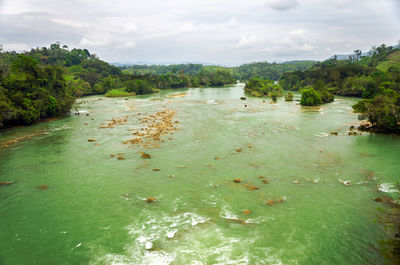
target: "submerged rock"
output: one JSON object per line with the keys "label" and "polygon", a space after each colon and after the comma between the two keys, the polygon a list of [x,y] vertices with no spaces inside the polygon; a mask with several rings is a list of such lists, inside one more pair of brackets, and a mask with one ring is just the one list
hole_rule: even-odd
{"label": "submerged rock", "polygon": [[119,155],[118,160],[125,160],[125,158],[121,156],[120,157]]}
{"label": "submerged rock", "polygon": [[332,136],[333,135],[336,135],[337,137],[338,133],[337,131],[331,131]]}
{"label": "submerged rock", "polygon": [[151,158],[150,154],[144,153],[141,155],[141,158],[146,159],[150,159]]}
{"label": "submerged rock", "polygon": [[363,131],[367,131],[371,129],[372,125],[372,123],[368,121],[364,121],[359,125],[358,130]]}
{"label": "submerged rock", "polygon": [[264,179],[261,181],[265,184],[269,184],[271,182],[269,180],[265,179]]}
{"label": "submerged rock", "polygon": [[282,198],[278,198],[276,201],[276,202],[281,203],[285,201],[287,199],[285,197],[280,197]]}
{"label": "submerged rock", "polygon": [[150,197],[145,200],[150,203],[155,201],[157,199],[154,197]]}
{"label": "submerged rock", "polygon": [[237,178],[233,180],[234,181],[232,182],[239,183],[243,180],[239,179],[241,178]]}
{"label": "submerged rock", "polygon": [[14,184],[14,182],[0,182],[0,186],[5,186]]}
{"label": "submerged rock", "polygon": [[237,147],[236,152],[241,152],[242,150],[242,148],[238,148]]}
{"label": "submerged rock", "polygon": [[266,204],[269,206],[271,206],[275,203],[274,200],[270,199],[269,199]]}
{"label": "submerged rock", "polygon": [[255,186],[252,186],[247,189],[251,190],[255,190],[259,189],[259,188]]}
{"label": "submerged rock", "polygon": [[95,142],[97,140],[93,139],[88,139],[88,142]]}
{"label": "submerged rock", "polygon": [[375,196],[374,201],[390,205],[390,206],[394,206],[396,205],[395,201],[390,197],[385,195],[384,196],[376,197]]}
{"label": "submerged rock", "polygon": [[249,215],[251,212],[250,210],[243,210],[243,214]]}
{"label": "submerged rock", "polygon": [[156,168],[151,171],[159,171],[161,170]]}
{"label": "submerged rock", "polygon": [[246,97],[240,97],[241,100],[246,100]]}
{"label": "submerged rock", "polygon": [[346,186],[351,185],[351,181],[347,180],[343,180],[339,179],[339,182]]}
{"label": "submerged rock", "polygon": [[36,186],[36,188],[43,190],[48,190],[48,186],[46,185],[38,185],[40,186]]}

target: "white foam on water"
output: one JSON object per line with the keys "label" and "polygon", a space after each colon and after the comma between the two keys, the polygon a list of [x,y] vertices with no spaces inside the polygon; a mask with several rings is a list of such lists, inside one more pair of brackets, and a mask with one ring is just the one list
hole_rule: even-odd
{"label": "white foam on water", "polygon": [[222,208],[220,216],[221,217],[225,219],[239,219],[238,215],[234,214],[232,211],[228,210],[226,206]]}
{"label": "white foam on water", "polygon": [[[217,226],[218,225],[210,221],[211,219],[193,212],[175,212],[156,213],[144,210],[140,218],[125,228],[132,239],[124,246],[125,254],[116,253],[106,254],[99,257],[89,264],[97,265],[104,264],[121,265],[142,264],[144,265],[151,264],[159,265],[170,264],[281,264],[279,259],[275,257],[259,257],[251,254],[258,236],[244,238],[236,234],[232,234],[230,229],[226,230]],[[220,216],[224,218],[239,218],[227,206],[222,209]],[[262,220],[252,219],[247,222],[252,223],[262,222]],[[204,223],[208,225],[199,226]],[[268,259],[270,262],[263,262]]]}
{"label": "white foam on water", "polygon": [[171,239],[172,238],[174,237],[177,232],[176,228],[175,230],[169,231],[167,233],[167,237]]}
{"label": "white foam on water", "polygon": [[52,129],[51,131],[58,131],[67,129],[71,129],[72,127],[64,125],[63,126]]}
{"label": "white foam on water", "polygon": [[389,193],[395,193],[399,192],[393,184],[389,183],[383,183],[379,185],[378,190],[382,192]]}
{"label": "white foam on water", "polygon": [[95,262],[90,264],[96,264],[119,265],[139,265],[137,264],[146,265],[167,265],[172,263],[175,259],[175,255],[161,251],[155,252],[146,252],[142,254],[138,255],[134,254],[134,256],[125,255],[109,254],[106,255]]}

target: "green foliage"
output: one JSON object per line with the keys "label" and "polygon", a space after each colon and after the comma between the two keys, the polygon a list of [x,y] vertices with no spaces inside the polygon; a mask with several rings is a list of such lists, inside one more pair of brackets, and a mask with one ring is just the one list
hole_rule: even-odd
{"label": "green foliage", "polygon": [[[186,74],[182,68],[179,72],[174,68],[163,66],[148,66],[148,68],[154,68],[151,72],[163,72],[162,74],[154,74],[144,70],[145,74],[137,75],[130,74],[129,77],[124,77],[125,80],[130,78],[144,80],[154,88],[159,89],[171,89],[202,86],[223,86],[227,84],[237,83],[231,70],[215,66],[203,66],[199,67],[196,65],[195,70],[189,71],[195,74]],[[125,71],[130,72],[137,73],[139,72],[128,67]],[[183,67],[187,65],[176,65],[173,67]],[[174,72],[164,72],[164,70],[171,70]],[[140,66],[143,68],[146,66]],[[163,68],[163,71],[159,70]]]}
{"label": "green foliage", "polygon": [[270,93],[270,96],[273,102],[277,102],[277,99],[279,95],[277,92],[274,92]]}
{"label": "green foliage", "polygon": [[74,91],[65,81],[62,68],[58,66],[40,65],[38,60],[28,55],[12,53],[0,53],[0,62],[4,63],[5,60],[9,60],[10,66],[6,71],[2,73],[0,80],[0,128],[10,126],[17,124],[31,124],[41,119],[69,111],[74,101]]}
{"label": "green foliage", "polygon": [[360,112],[366,114],[369,120],[372,124],[374,130],[380,132],[387,132],[400,133],[400,96],[397,92],[396,95],[387,95],[383,94],[375,96],[373,99],[369,99],[363,100],[354,105],[353,108],[356,112]]}
{"label": "green foliage", "polygon": [[285,72],[302,71],[307,70],[312,67],[316,63],[313,61],[291,61],[293,62],[276,63],[260,62],[256,62],[248,64],[244,64],[238,67],[234,67],[233,70],[237,78],[243,81],[256,77],[256,78],[265,79],[279,80]]}
{"label": "green foliage", "polygon": [[323,102],[319,93],[312,88],[309,88],[302,90],[300,104],[303,106],[314,106],[321,105]]}
{"label": "green foliage", "polygon": [[250,79],[246,84],[245,89],[244,87],[245,92],[253,96],[261,97],[262,96],[266,96],[271,97],[275,102],[277,98],[278,97],[282,96],[282,90],[279,84],[274,84],[276,83],[272,80],[266,79],[265,80],[258,78],[250,78]]}
{"label": "green foliage", "polygon": [[294,97],[293,93],[289,91],[285,96],[285,101],[293,101],[293,97]]}
{"label": "green foliage", "polygon": [[123,90],[117,89],[112,89],[108,91],[107,92],[105,95],[107,97],[122,97],[133,96],[136,94],[133,92],[128,92]]}
{"label": "green foliage", "polygon": [[323,90],[319,92],[321,99],[323,104],[333,102],[334,100],[334,95],[326,90]]}
{"label": "green foliage", "polygon": [[151,74],[160,75],[169,73],[178,74],[192,75],[196,75],[205,68],[202,64],[175,64],[173,65],[125,65],[121,67],[124,72],[135,75],[140,75]]}
{"label": "green foliage", "polygon": [[200,64],[181,64],[177,65],[171,65],[167,66],[161,65],[153,65],[149,66],[145,65],[122,66],[124,72],[132,75],[140,79],[145,79],[153,86],[158,89],[163,89],[205,86],[223,86],[227,84],[231,84],[236,83],[236,79],[231,69],[217,66],[204,66]]}
{"label": "green foliage", "polygon": [[134,93],[139,95],[152,93],[154,92],[154,88],[150,85],[150,83],[145,80],[137,79],[135,80],[128,80],[126,83],[125,81],[126,89],[129,92],[134,92]]}

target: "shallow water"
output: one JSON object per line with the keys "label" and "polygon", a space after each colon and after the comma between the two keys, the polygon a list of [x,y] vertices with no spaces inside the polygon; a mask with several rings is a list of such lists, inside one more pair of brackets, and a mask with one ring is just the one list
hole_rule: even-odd
{"label": "shallow water", "polygon": [[[357,121],[357,115],[351,112],[351,106],[358,100],[351,98],[337,98],[334,103],[315,108],[308,108],[280,99],[276,105],[258,98],[239,99],[243,94],[243,84],[231,87],[219,88],[200,88],[178,91],[164,91],[160,94],[125,99],[112,99],[95,96],[81,99],[81,115],[27,127],[8,130],[0,134],[0,144],[6,141],[32,134],[42,133],[0,149],[0,182],[13,180],[14,184],[0,187],[0,264],[225,264],[382,264],[379,241],[385,238],[384,228],[376,221],[381,205],[372,199],[383,194],[394,196],[391,186],[399,176],[400,139],[394,136],[372,135],[346,136],[349,126]],[[177,130],[163,137],[156,148],[122,144],[133,137],[128,129],[140,129],[138,112],[145,116],[164,109],[174,110]],[[128,116],[128,123],[105,129],[98,129],[100,125],[115,117]],[[152,159],[141,159],[142,151],[151,154]],[[124,161],[109,155],[123,152]],[[258,190],[249,190],[246,183],[256,186]],[[149,203],[144,200],[149,197],[155,197],[156,201]],[[264,176],[270,183],[265,185],[259,176]],[[332,130],[339,131],[339,136],[329,135]],[[351,185],[345,186],[339,181],[351,181]],[[47,185],[47,190],[39,189],[38,185]],[[234,178],[240,178],[242,183],[233,183]],[[273,205],[265,204],[270,200],[276,200]],[[250,210],[250,214],[244,214],[242,210]],[[96,142],[87,142],[92,137]],[[286,199],[278,204],[277,199]]]}

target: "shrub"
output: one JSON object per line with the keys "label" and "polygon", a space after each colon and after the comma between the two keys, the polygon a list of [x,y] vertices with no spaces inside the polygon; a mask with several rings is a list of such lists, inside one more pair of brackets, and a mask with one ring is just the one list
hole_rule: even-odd
{"label": "shrub", "polygon": [[321,99],[323,103],[329,103],[334,101],[334,96],[333,94],[329,92],[324,90],[325,91],[320,92]]}
{"label": "shrub", "polygon": [[293,97],[294,97],[293,93],[292,93],[289,91],[285,96],[285,101],[293,101]]}
{"label": "shrub", "polygon": [[307,88],[309,89],[304,89],[301,94],[301,98],[300,103],[302,106],[315,106],[320,105],[322,104],[322,100],[320,94],[312,88]]}
{"label": "shrub", "polygon": [[136,94],[133,92],[129,92],[118,89],[112,89],[108,91],[105,95],[107,97],[122,97],[133,96]]}

